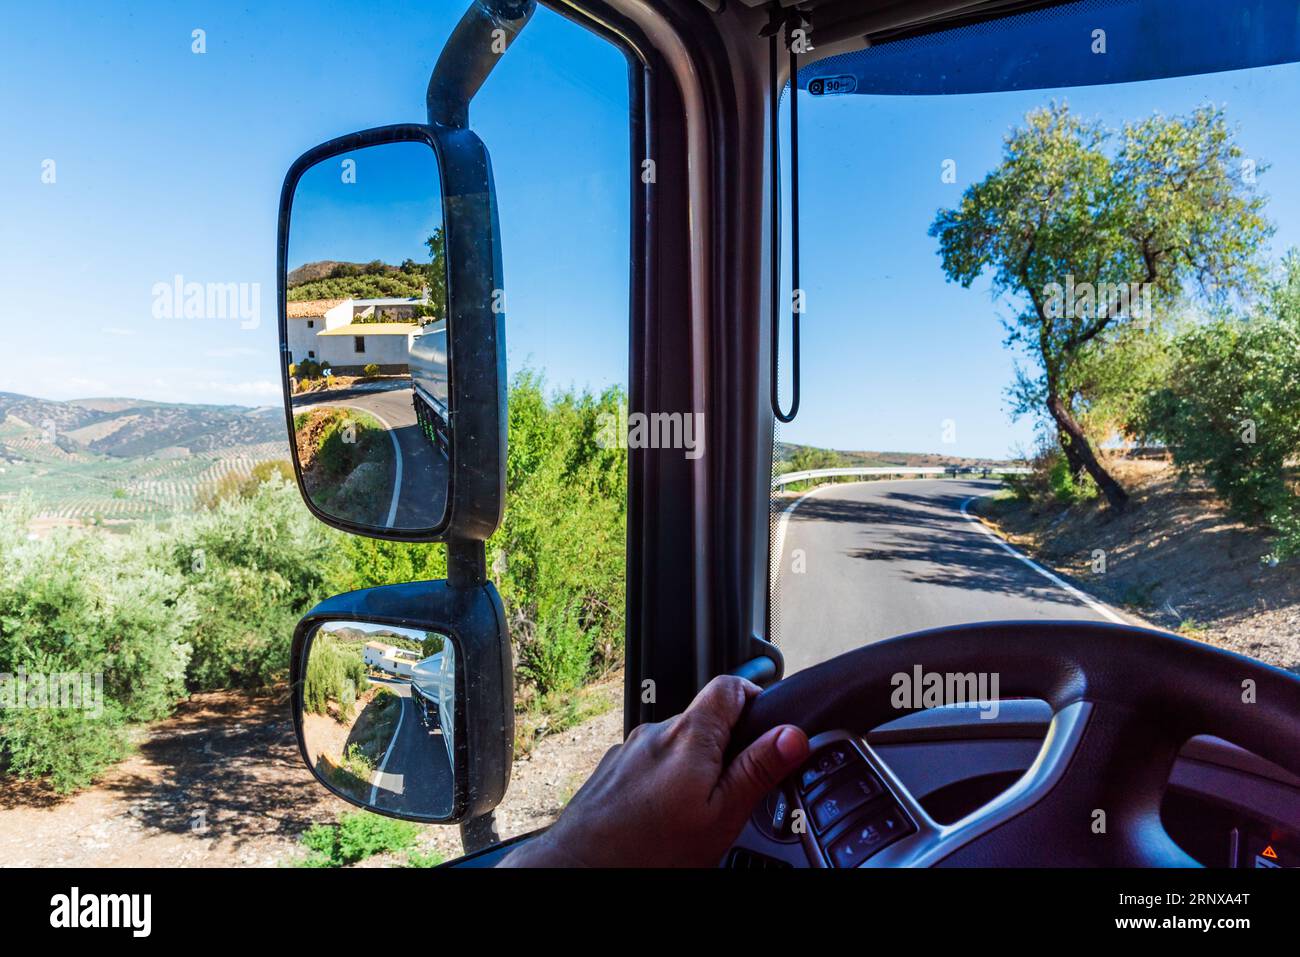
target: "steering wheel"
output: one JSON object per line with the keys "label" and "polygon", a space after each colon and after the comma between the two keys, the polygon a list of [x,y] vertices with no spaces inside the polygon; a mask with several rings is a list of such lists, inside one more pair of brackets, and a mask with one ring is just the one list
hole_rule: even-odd
{"label": "steering wheel", "polygon": [[[1170,634],[1132,626],[1078,621],[1018,621],[970,624],[924,631],[867,645],[797,673],[766,689],[751,702],[732,742],[736,752],[774,726],[790,722],[805,730],[823,763],[864,762],[877,783],[891,813],[872,819],[871,828],[898,829],[900,836],[876,853],[864,850],[865,863],[876,866],[1198,866],[1166,833],[1160,821],[1161,800],[1178,752],[1188,739],[1201,733],[1220,737],[1300,774],[1300,677],[1251,659]],[[864,741],[867,730],[921,708],[913,698],[901,703],[895,689],[917,674],[998,675],[998,698],[1036,698],[1048,701],[1054,714],[1040,753],[1021,779],[1000,796],[951,826],[936,823]],[[830,855],[827,838],[810,825],[803,841],[814,862],[845,864],[849,858]],[[789,788],[806,812],[817,792],[806,785],[819,773],[814,768]]]}

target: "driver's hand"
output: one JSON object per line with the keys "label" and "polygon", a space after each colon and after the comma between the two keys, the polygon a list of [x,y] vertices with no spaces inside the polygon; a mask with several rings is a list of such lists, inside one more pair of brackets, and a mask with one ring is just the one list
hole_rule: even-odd
{"label": "driver's hand", "polygon": [[548,832],[519,846],[503,859],[502,866],[602,866],[609,867],[716,866],[760,800],[806,760],[810,749],[804,732],[790,724],[771,729],[724,767],[724,756],[733,729],[749,699],[761,691],[754,683],[732,676],[719,676],[709,683],[682,714],[661,723],[639,725],[623,744],[612,747]]}

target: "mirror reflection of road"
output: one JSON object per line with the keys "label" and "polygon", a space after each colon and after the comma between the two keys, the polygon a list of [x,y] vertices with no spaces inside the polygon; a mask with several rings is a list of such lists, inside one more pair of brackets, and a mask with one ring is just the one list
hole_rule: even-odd
{"label": "mirror reflection of road", "polygon": [[453,801],[453,780],[451,764],[441,733],[435,733],[436,721],[431,728],[425,726],[411,697],[410,681],[370,678],[373,684],[386,687],[399,697],[402,710],[392,738],[378,763],[369,798],[370,805],[383,809],[440,818],[450,815]]}
{"label": "mirror reflection of road", "polygon": [[445,509],[449,476],[447,459],[421,431],[418,426],[412,402],[412,391],[409,387],[379,391],[355,389],[306,394],[292,398],[294,411],[317,407],[354,408],[372,415],[388,428],[396,441],[397,466],[395,507],[390,506],[385,513],[388,517],[385,528],[430,528],[440,523]]}

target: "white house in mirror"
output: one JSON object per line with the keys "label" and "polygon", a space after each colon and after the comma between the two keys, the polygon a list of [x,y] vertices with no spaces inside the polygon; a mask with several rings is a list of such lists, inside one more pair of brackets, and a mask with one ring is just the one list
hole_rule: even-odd
{"label": "white house in mirror", "polygon": [[288,360],[291,364],[310,360],[329,365],[336,375],[361,375],[365,366],[374,363],[384,375],[409,375],[408,355],[411,339],[421,334],[423,323],[433,322],[432,317],[421,319],[416,316],[417,308],[428,304],[428,299],[380,298],[376,299],[338,299],[290,301],[286,304]]}

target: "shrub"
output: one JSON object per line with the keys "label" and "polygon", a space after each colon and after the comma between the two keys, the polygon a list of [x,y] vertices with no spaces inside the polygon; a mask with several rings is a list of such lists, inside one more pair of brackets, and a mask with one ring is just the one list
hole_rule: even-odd
{"label": "shrub", "polygon": [[[547,681],[582,670],[576,663],[589,647],[588,675],[597,676],[622,661],[627,469],[626,450],[601,441],[602,431],[626,400],[621,390],[613,388],[598,396],[565,391],[546,398],[540,376],[524,371],[512,384],[509,406],[508,506],[502,527],[489,542],[489,555],[522,660],[532,660],[528,675]],[[553,653],[529,645],[552,643],[562,646]],[[573,629],[587,637],[580,642]],[[559,661],[569,662],[557,671]]]}
{"label": "shrub", "polygon": [[283,677],[288,665],[288,648],[298,617],[331,591],[330,584],[338,575],[337,535],[318,522],[302,507],[297,490],[288,484],[262,483],[250,498],[225,500],[214,509],[176,522],[165,548],[170,566],[183,576],[182,594],[196,614],[188,635],[194,652],[187,679],[191,690],[264,687]]}
{"label": "shrub", "polygon": [[406,862],[403,866],[409,868],[424,869],[437,867],[443,863],[443,856],[437,852],[424,852],[417,850],[413,850],[408,853]]}
{"label": "shrub", "polygon": [[363,368],[363,375],[367,377],[374,377],[380,375],[380,367],[374,363],[368,363]]}
{"label": "shrub", "polygon": [[196,504],[203,509],[213,509],[223,501],[234,499],[247,499],[252,497],[264,481],[276,484],[292,484],[296,481],[292,464],[286,460],[258,462],[251,470],[249,476],[244,477],[234,472],[228,472],[214,483],[201,487],[196,497]]}
{"label": "shrub", "polygon": [[1183,471],[1202,471],[1235,517],[1250,524],[1286,524],[1296,505],[1287,474],[1288,463],[1300,454],[1300,320],[1300,260],[1293,254],[1287,261],[1287,277],[1274,288],[1267,304],[1246,318],[1220,318],[1192,329],[1177,338],[1175,359],[1167,385],[1150,396],[1142,412],[1145,429],[1170,447],[1175,462]]}
{"label": "shrub", "polygon": [[336,413],[321,431],[317,447],[314,467],[321,468],[326,475],[336,478],[341,478],[351,473],[357,465],[366,460],[377,431],[358,416],[353,416],[343,413]]}
{"label": "shrub", "polygon": [[1095,498],[1099,492],[1095,483],[1088,474],[1076,475],[1070,471],[1068,461],[1055,435],[1048,431],[1038,435],[1035,449],[1028,462],[1029,474],[1006,476],[1006,485],[1018,499],[1034,503],[1056,503],[1070,505]]}
{"label": "shrub", "polygon": [[0,759],[7,760],[10,772],[24,778],[47,775],[55,789],[65,792],[87,784],[100,769],[126,752],[125,724],[163,718],[185,694],[185,672],[192,653],[188,637],[197,613],[180,576],[157,559],[147,535],[107,536],[80,530],[65,530],[39,540],[27,541],[26,528],[31,513],[30,502],[0,507],[0,597],[0,672],[33,676],[72,674],[100,683],[101,706],[21,708],[0,708]]}
{"label": "shrub", "polygon": [[1070,469],[1068,461],[1063,453],[1057,450],[1048,467],[1048,483],[1053,495],[1058,502],[1069,505],[1096,498],[1098,490],[1094,480],[1086,472],[1076,476]]}
{"label": "shrub", "polygon": [[302,839],[310,854],[302,863],[307,867],[339,867],[353,864],[379,853],[408,850],[414,846],[418,833],[417,827],[409,822],[392,819],[365,811],[355,811],[342,814],[335,825],[314,824],[304,834]]}
{"label": "shrub", "polygon": [[358,649],[343,644],[327,634],[318,634],[313,643],[304,682],[304,710],[310,713],[327,714],[329,702],[339,704],[339,718],[342,722],[351,720],[357,692],[366,682],[366,668]]}
{"label": "shrub", "polygon": [[8,756],[8,772],[19,778],[34,778],[46,776],[53,791],[63,794],[88,786],[104,768],[124,758],[129,750],[126,728],[118,705],[109,703],[97,717],[82,710],[48,708],[34,709],[5,709],[3,722],[0,726],[0,740]]}
{"label": "shrub", "polygon": [[519,664],[520,672],[534,683],[542,694],[564,693],[572,691],[584,684],[591,669],[593,656],[591,635],[581,629],[570,612],[559,617],[543,619],[521,643]]}

